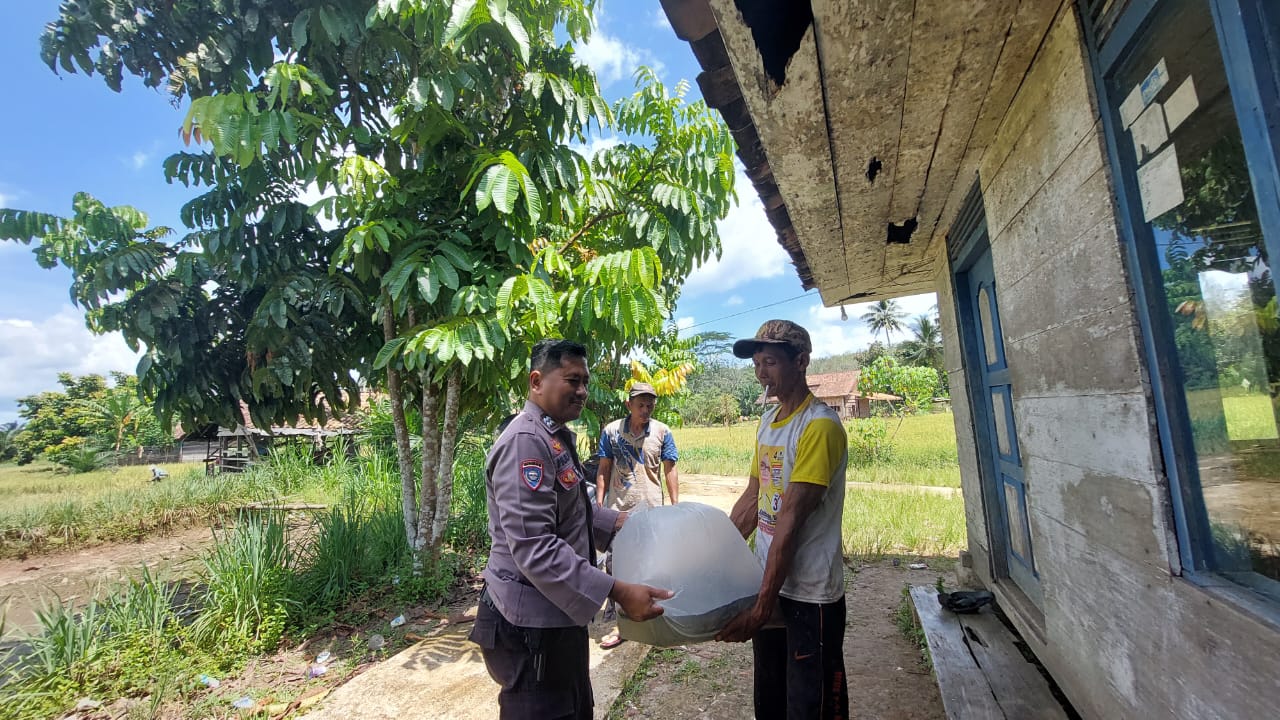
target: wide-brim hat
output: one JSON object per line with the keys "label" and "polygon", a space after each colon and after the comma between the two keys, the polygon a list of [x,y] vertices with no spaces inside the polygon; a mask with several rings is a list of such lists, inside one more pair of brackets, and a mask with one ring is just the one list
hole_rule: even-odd
{"label": "wide-brim hat", "polygon": [[800,353],[808,353],[812,351],[810,336],[805,328],[791,321],[777,319],[766,321],[752,338],[739,339],[734,343],[733,352],[736,357],[746,359],[751,358],[758,350],[761,345],[783,345],[790,346]]}

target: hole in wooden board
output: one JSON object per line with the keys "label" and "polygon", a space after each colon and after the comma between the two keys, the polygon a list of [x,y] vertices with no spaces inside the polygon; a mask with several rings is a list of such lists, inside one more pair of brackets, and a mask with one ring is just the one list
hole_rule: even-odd
{"label": "hole in wooden board", "polygon": [[877,158],[873,156],[870,161],[866,172],[866,176],[869,182],[873,183],[883,167],[882,162]]}
{"label": "hole in wooden board", "polygon": [[887,242],[891,244],[905,244],[909,243],[918,225],[917,219],[913,217],[900,224],[889,223],[887,229]]}

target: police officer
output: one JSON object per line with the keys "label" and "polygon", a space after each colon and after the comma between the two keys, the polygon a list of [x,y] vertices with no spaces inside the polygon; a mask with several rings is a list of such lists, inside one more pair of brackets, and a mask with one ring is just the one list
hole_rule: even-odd
{"label": "police officer", "polygon": [[576,453],[575,436],[564,425],[580,416],[587,394],[588,372],[584,345],[564,340],[543,340],[535,345],[531,354],[528,397],[523,409],[504,430],[489,453],[485,467],[491,550],[484,576],[486,584],[470,638],[480,646],[489,674],[499,685],[500,718],[507,720],[591,719],[593,702],[588,670],[588,638],[586,626],[606,598],[611,598],[630,619],[647,620],[663,613],[656,601],[672,597],[669,591],[616,580],[592,565],[597,548],[605,549],[628,515],[592,505],[585,491],[584,472]]}

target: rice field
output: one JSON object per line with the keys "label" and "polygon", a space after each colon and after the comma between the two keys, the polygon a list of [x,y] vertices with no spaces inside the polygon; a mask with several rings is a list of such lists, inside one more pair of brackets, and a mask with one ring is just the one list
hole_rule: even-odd
{"label": "rice field", "polygon": [[[872,559],[888,555],[952,556],[966,545],[964,506],[959,493],[891,488],[882,486],[918,486],[934,488],[960,488],[960,478],[952,414],[940,413],[883,420],[883,451],[871,458],[858,444],[860,419],[845,423],[851,439],[843,529],[845,556]],[[683,473],[744,477],[750,469],[756,423],[742,423],[727,427],[678,428],[673,431],[680,455],[679,466]]]}

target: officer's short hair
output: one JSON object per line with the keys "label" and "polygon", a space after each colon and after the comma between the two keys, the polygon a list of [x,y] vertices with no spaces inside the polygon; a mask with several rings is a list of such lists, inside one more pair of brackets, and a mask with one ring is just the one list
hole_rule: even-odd
{"label": "officer's short hair", "polygon": [[579,343],[562,339],[546,339],[538,342],[532,347],[530,362],[530,372],[537,370],[544,372],[560,367],[566,357],[574,357],[586,360],[587,354],[585,346]]}

